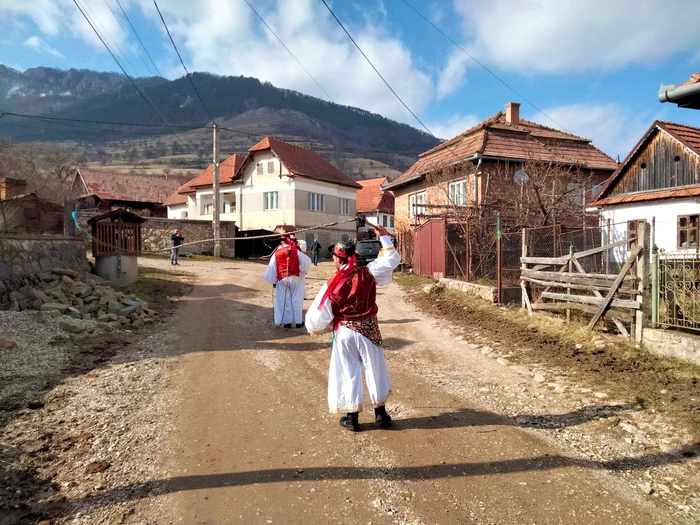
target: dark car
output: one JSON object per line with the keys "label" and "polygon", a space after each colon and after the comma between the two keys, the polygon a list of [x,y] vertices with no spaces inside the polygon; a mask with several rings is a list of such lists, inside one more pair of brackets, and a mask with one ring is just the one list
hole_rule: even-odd
{"label": "dark car", "polygon": [[376,259],[381,249],[382,249],[381,242],[377,240],[359,240],[356,245],[356,257],[358,266],[365,266],[370,262]]}

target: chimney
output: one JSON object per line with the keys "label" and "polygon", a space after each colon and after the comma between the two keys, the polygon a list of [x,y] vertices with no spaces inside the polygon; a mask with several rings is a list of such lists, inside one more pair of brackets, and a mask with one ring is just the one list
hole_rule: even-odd
{"label": "chimney", "polygon": [[506,113],[506,122],[511,125],[515,126],[519,125],[519,113],[520,103],[510,102],[505,105]]}
{"label": "chimney", "polygon": [[0,179],[0,200],[6,200],[26,193],[27,187],[27,181],[25,180],[8,178],[4,178]]}

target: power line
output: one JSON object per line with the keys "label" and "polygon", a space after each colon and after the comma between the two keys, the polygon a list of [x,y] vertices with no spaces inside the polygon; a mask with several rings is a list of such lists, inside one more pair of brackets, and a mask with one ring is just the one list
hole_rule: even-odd
{"label": "power line", "polygon": [[184,146],[184,142],[177,136],[172,125],[163,114],[159,111],[145,94],[141,90],[134,81],[127,73],[122,65],[99,33],[78,3],[77,0],[73,0],[74,3],[107,50],[125,75],[140,95],[146,102],[164,121],[169,126],[174,137]]}
{"label": "power line", "polygon": [[122,6],[119,0],[115,0],[120,9],[123,15],[129,24],[131,28],[149,59],[153,65],[156,71],[161,78],[164,78],[151,56],[144,44],[139,35],[128,16]]}
{"label": "power line", "polygon": [[381,74],[374,65],[344,26],[326,2],[326,0],[321,0],[330,13],[352,42],[365,59],[393,94],[430,135],[437,139],[437,138],[415,113],[407,105],[396,92]]}
{"label": "power line", "polygon": [[[408,106],[401,98],[381,74],[347,30],[326,2],[326,0],[321,0],[322,2],[345,33],[365,59],[393,94],[421,125],[427,132],[430,135],[437,140],[439,140],[413,111]],[[457,158],[458,162],[465,160],[457,154],[453,149],[446,145],[446,149],[452,153]]]}
{"label": "power line", "polygon": [[89,13],[94,24],[95,23],[99,23],[103,30],[107,35],[112,44],[112,49],[116,49],[121,56],[124,61],[128,64],[134,74],[136,73],[136,69],[108,30],[99,18],[95,14],[90,4],[85,0],[80,1],[83,5],[85,10],[90,12]]}
{"label": "power line", "polygon": [[175,43],[167,25],[161,12],[156,1],[157,0],[153,0],[153,2],[174,48],[190,82],[201,103],[209,117],[212,122],[216,121],[208,109],[195,85],[189,72],[186,67],[178,49]]}
{"label": "power line", "polygon": [[424,20],[476,63],[511,91],[536,110],[562,129],[570,133],[566,128],[551,117],[524,96],[517,91],[461,46],[441,29],[418,10],[406,0],[402,1]]}
{"label": "power line", "polygon": [[25,114],[11,112],[0,110],[0,113],[11,116],[28,118],[33,119],[39,119],[53,121],[59,121],[83,123],[87,123],[135,127],[146,127],[163,128],[167,127],[190,130],[195,129],[205,128],[207,125],[176,125],[144,124],[124,122],[81,119],[50,117],[46,116]]}
{"label": "power line", "polygon": [[332,102],[334,102],[332,98],[303,65],[266,22],[263,18],[255,9],[248,0],[245,0],[246,3],[254,13],[290,55],[311,79],[328,98]]}
{"label": "power line", "polygon": [[156,76],[144,59],[137,46],[135,45],[128,32],[119,19],[117,15],[108,2],[108,0],[104,0],[105,6],[106,4],[115,19],[124,33],[127,37],[132,47],[139,57],[151,76]]}

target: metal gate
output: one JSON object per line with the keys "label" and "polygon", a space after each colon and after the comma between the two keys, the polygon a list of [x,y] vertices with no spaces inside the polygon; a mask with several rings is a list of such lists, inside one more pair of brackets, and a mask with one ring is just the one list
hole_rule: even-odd
{"label": "metal gate", "polygon": [[437,279],[444,277],[446,268],[445,253],[445,234],[446,226],[445,219],[433,219],[418,227],[414,231],[414,272],[419,275]]}

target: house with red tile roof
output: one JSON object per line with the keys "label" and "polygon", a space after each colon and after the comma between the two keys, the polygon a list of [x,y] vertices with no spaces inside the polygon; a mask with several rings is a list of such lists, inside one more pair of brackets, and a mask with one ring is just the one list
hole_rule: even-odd
{"label": "house with red tile roof", "polygon": [[666,253],[696,251],[700,245],[700,165],[700,129],[670,122],[655,121],[605,184],[597,198],[591,205],[600,210],[602,225],[610,224],[611,240],[623,239],[634,233],[639,222],[644,221],[654,225],[654,238],[659,249]]}
{"label": "house with red tile roof", "polygon": [[[274,231],[282,226],[297,229],[335,222],[343,223],[308,233],[304,237],[309,246],[316,237],[324,246],[355,237],[356,195],[361,186],[314,151],[270,137],[266,137],[251,147],[245,157],[235,154],[220,164],[220,184],[222,199],[221,220],[234,220],[242,232]],[[213,219],[213,169],[210,165],[194,179],[181,187],[167,200],[172,214],[186,212],[190,219]]]}
{"label": "house with red tile roof", "polygon": [[122,208],[158,217],[165,217],[167,213],[167,207],[163,204],[176,190],[188,182],[190,177],[182,176],[149,175],[141,174],[128,174],[97,170],[78,168],[72,184],[71,195],[79,209],[98,209],[106,211],[117,208]]}
{"label": "house with red tile roof", "polygon": [[[394,195],[383,187],[389,183],[386,177],[372,179],[363,180],[357,181],[361,188],[357,193],[357,212],[358,216],[363,216],[367,222],[384,226],[391,233],[393,233],[394,223]],[[358,227],[358,238],[366,236],[371,228],[368,226],[363,227]]]}
{"label": "house with red tile roof", "polygon": [[[395,217],[397,233],[406,232],[432,216],[444,216],[446,209],[452,207],[464,208],[465,213],[483,206],[496,195],[509,193],[512,189],[503,185],[518,186],[512,176],[526,163],[536,163],[561,167],[563,173],[583,172],[588,186],[576,189],[582,194],[581,202],[592,188],[604,182],[618,166],[613,159],[592,145],[590,140],[519,118],[519,103],[506,103],[505,112],[500,112],[453,138],[420,155],[416,163],[398,178],[385,187],[395,194]],[[522,186],[525,200],[532,196],[530,187],[525,182]],[[502,206],[501,214],[506,214],[513,208],[509,203]]]}

